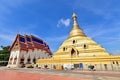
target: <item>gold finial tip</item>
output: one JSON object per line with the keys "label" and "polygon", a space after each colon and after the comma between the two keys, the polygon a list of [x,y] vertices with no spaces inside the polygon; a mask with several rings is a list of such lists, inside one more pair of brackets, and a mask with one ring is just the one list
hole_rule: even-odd
{"label": "gold finial tip", "polygon": [[73,13],[72,17],[75,18],[73,17],[77,17],[76,13]]}

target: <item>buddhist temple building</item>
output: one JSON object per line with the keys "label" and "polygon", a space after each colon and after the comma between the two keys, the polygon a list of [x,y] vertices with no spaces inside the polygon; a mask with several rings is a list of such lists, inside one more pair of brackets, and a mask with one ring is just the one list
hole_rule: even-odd
{"label": "buddhist temple building", "polygon": [[32,35],[28,36],[29,35],[23,35],[17,34],[16,38],[15,39],[15,40],[10,48],[10,56],[9,61],[7,67],[25,67],[26,64],[36,64],[37,59],[44,59],[51,58],[52,54],[49,47],[43,40]]}
{"label": "buddhist temple building", "polygon": [[78,24],[77,20],[77,16],[74,12],[72,16],[73,22],[73,26],[68,37],[62,44],[58,49],[53,55],[51,58],[45,59],[39,59],[37,62],[38,67],[44,68],[47,64],[48,68],[52,68],[52,69],[57,67],[58,66],[62,66],[64,69],[64,65],[69,64],[74,65],[72,66],[76,69],[81,69],[79,68],[83,69],[88,70],[88,69],[90,65],[94,66],[95,70],[120,70],[120,56],[110,55],[101,45],[97,43],[93,40],[85,35],[85,34]]}

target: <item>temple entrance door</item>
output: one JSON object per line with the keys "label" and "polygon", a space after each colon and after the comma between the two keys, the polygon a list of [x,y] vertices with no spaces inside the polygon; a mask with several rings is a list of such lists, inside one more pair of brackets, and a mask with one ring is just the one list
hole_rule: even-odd
{"label": "temple entrance door", "polygon": [[71,54],[71,56],[75,55],[75,51],[72,47]]}
{"label": "temple entrance door", "polygon": [[105,70],[107,70],[107,64],[104,64]]}
{"label": "temple entrance door", "polygon": [[24,58],[21,58],[20,61],[21,68],[25,67],[24,60]]}
{"label": "temple entrance door", "polygon": [[83,63],[80,63],[80,69],[83,69]]}

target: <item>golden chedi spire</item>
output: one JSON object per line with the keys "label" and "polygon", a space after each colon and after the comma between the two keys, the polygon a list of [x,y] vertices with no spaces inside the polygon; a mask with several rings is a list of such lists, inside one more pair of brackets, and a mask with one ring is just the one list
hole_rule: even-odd
{"label": "golden chedi spire", "polygon": [[85,35],[82,30],[79,26],[77,22],[77,16],[74,12],[72,16],[73,20],[73,27],[70,33],[69,38],[79,36],[84,37],[82,36],[86,36]]}

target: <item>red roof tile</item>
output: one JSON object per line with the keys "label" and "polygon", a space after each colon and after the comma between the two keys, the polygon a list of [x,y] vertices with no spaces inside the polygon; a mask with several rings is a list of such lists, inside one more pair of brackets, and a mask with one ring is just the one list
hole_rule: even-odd
{"label": "red roof tile", "polygon": [[[23,35],[25,36],[18,34],[17,34],[16,38],[11,47],[10,50],[10,52],[17,41],[18,41],[18,43],[21,51],[22,50],[28,51],[30,49],[34,50],[35,48],[46,51],[49,55],[53,55],[52,54],[50,50],[48,45],[44,42],[43,42],[43,40],[40,39],[32,35],[28,36],[29,35]],[[35,39],[44,43],[40,43],[36,41],[33,41],[33,39],[31,38],[35,38]],[[27,39],[28,37],[30,40],[29,42]]]}

